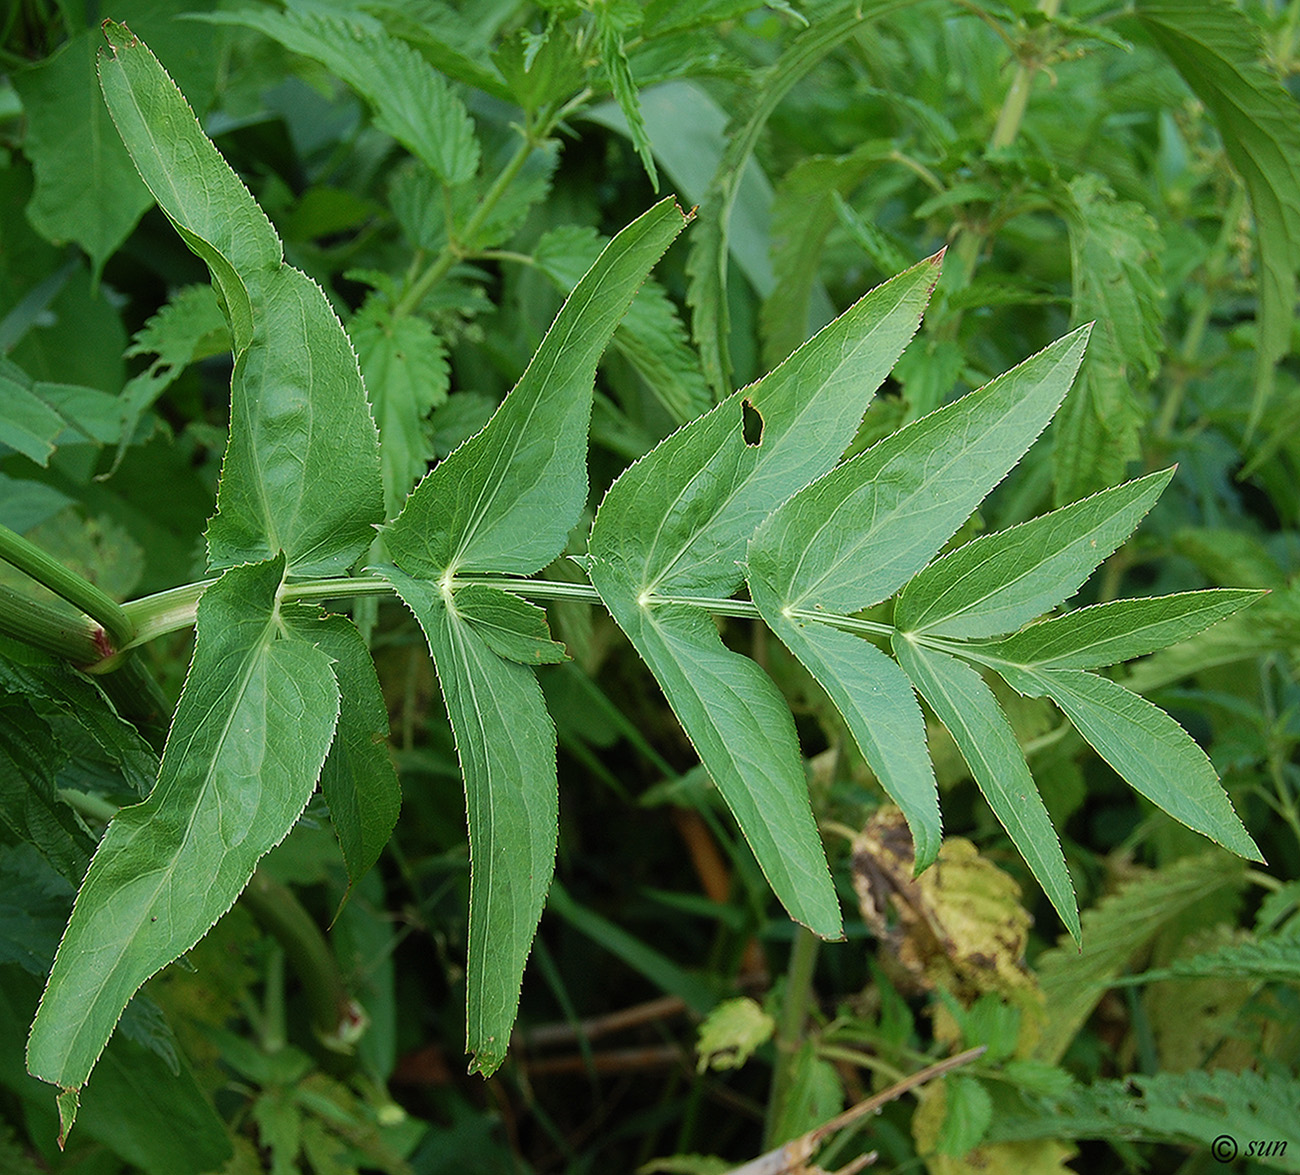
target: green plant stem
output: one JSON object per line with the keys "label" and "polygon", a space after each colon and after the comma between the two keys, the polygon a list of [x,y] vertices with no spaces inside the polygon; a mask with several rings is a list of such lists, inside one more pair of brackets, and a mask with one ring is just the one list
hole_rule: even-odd
{"label": "green plant stem", "polygon": [[[136,635],[127,647],[134,648],[164,634],[193,626],[199,600],[213,579],[175,588],[130,602],[123,606],[135,625]],[[393,595],[393,591],[386,579],[377,575],[362,575],[353,577],[304,580],[284,585],[281,600],[318,602]],[[599,604],[602,600],[593,586],[562,581],[479,576],[455,577],[452,588],[474,585],[493,587],[535,600],[568,599]],[[654,596],[653,604],[681,604],[701,608],[717,615],[751,620],[763,618],[756,605],[746,599],[705,597]],[[892,626],[862,619],[800,609],[790,609],[790,619],[820,622],[847,631],[876,636],[890,636],[895,631]]]}
{"label": "green plant stem", "polygon": [[[1043,60],[1025,55],[1022,49],[1011,82],[1002,104],[987,146],[988,153],[1002,152],[1013,144],[1023,123],[1033,82],[1043,66]],[[958,264],[958,272],[964,284],[969,284],[973,276],[981,249],[988,235],[987,229],[966,226],[961,229],[953,250],[953,256]],[[1059,13],[1062,0],[1039,0],[1038,11],[1050,19]],[[954,337],[962,314],[958,310],[945,324],[944,335]]]}
{"label": "green plant stem", "polygon": [[102,634],[102,627],[83,615],[68,608],[35,600],[19,592],[0,585],[0,633],[34,647],[61,657],[76,665],[89,665],[101,660],[113,651],[96,634]]}
{"label": "green plant stem", "polygon": [[812,985],[820,941],[812,931],[803,926],[797,926],[789,960],[780,1016],[775,1035],[776,1058],[766,1114],[764,1150],[769,1150],[780,1144],[776,1134],[790,1090],[796,1056],[803,1043],[804,1029],[813,997]]}
{"label": "green plant stem", "polygon": [[365,1017],[346,987],[336,960],[322,932],[291,890],[260,869],[255,871],[240,900],[260,924],[278,941],[304,988],[311,1014],[312,1025],[316,1036],[328,1052],[343,1057],[350,1056]]}
{"label": "green plant stem", "polygon": [[36,545],[7,527],[0,525],[0,557],[14,566],[98,622],[111,642],[110,652],[126,647],[134,635],[134,628],[125,610],[96,586],[66,567]]}
{"label": "green plant stem", "polygon": [[[550,128],[548,119],[545,130],[538,134],[530,127],[525,128],[523,140],[496,178],[463,228],[460,239],[471,243],[522,169],[532,153],[545,138]],[[468,255],[467,251],[458,241],[451,239],[451,222],[448,218],[448,241],[431,264],[414,280],[396,306],[394,313],[398,318],[413,313],[427,294],[460,261]]]}

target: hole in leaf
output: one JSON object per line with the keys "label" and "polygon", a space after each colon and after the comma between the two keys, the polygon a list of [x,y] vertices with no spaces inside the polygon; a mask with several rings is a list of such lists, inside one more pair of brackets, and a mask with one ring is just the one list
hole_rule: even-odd
{"label": "hole in leaf", "polygon": [[759,411],[747,399],[742,401],[742,431],[745,444],[751,447],[756,447],[761,444],[764,425],[763,419]]}

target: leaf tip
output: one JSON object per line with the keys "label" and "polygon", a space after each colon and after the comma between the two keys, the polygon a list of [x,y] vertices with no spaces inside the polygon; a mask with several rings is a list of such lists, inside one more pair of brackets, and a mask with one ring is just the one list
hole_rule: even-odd
{"label": "leaf tip", "polygon": [[115,53],[119,49],[133,48],[140,43],[138,38],[133,34],[125,23],[116,22],[109,18],[105,18],[101,23],[101,29],[106,40]]}
{"label": "leaf tip", "polygon": [[65,1148],[67,1137],[74,1125],[79,1105],[79,1086],[61,1088],[56,1100],[60,1124],[60,1129],[57,1141],[61,1151]]}

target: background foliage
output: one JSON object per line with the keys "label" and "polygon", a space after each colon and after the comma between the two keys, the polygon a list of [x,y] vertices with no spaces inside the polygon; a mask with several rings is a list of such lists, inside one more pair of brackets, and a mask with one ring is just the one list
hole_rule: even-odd
{"label": "background foliage", "polygon": [[[639,294],[599,369],[590,461],[594,497],[663,436],[771,367],[868,288],[948,245],[944,274],[923,325],[858,432],[855,451],[1020,362],[1078,324],[1096,320],[1089,355],[1059,417],[958,538],[1007,527],[1137,473],[1180,466],[1158,506],[1077,598],[1082,604],[1217,585],[1271,589],[1266,601],[1126,670],[1124,684],[1175,713],[1205,747],[1269,865],[1256,868],[1193,835],[1135,796],[1043,700],[1000,695],[1062,841],[1084,919],[1077,952],[937,723],[928,728],[949,832],[936,867],[913,879],[910,840],[820,688],[761,626],[730,619],[722,636],[769,670],[793,709],[847,922],[845,943],[823,946],[788,922],[645,670],[605,613],[575,600],[551,604],[550,625],[574,658],[538,673],[560,745],[560,861],[528,972],[512,1059],[491,1081],[462,1077],[468,876],[460,768],[421,632],[397,603],[354,606],[380,667],[404,807],[381,863],[349,893],[345,858],[315,801],[228,918],[129,1006],[61,1154],[51,1091],[24,1073],[23,1042],[79,876],[107,816],[149,786],[161,731],[134,689],[117,700],[146,737],[97,723],[80,675],[46,676],[6,642],[0,706],[5,822],[0,834],[0,1153],[15,1170],[346,1171],[725,1169],[804,1132],[955,1048],[985,1046],[980,1059],[831,1140],[817,1162],[833,1169],[874,1148],[884,1170],[1206,1169],[1216,1136],[1275,1143],[1266,1165],[1296,1170],[1299,803],[1296,798],[1296,454],[1295,279],[1300,238],[1299,6],[1164,1],[1120,9],[1095,3],[585,3],[186,5],[138,0],[107,8],[20,0],[4,17],[0,242],[0,518],[121,601],[199,579],[227,427],[230,336],[200,262],[180,244],[127,159],[94,77],[100,16],[126,21],[156,52],[284,240],[285,259],[320,282],[353,338],[379,427],[388,513],[428,465],[480,428],[530,359],[556,310],[608,238],[670,190],[700,214]],[[191,656],[183,633],[141,650],[170,712]],[[321,1041],[342,1000],[369,1020],[352,1042]],[[459,111],[428,135],[420,104]]]}

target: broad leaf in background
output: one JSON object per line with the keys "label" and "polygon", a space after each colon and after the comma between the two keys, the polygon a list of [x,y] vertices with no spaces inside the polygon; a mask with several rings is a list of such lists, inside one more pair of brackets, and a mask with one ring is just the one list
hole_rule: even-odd
{"label": "broad leaf in background", "polygon": [[444,78],[408,44],[388,35],[374,18],[306,10],[279,12],[268,9],[251,9],[228,13],[214,13],[204,19],[247,26],[259,30],[295,52],[314,58],[367,99],[375,111],[375,125],[405,146],[434,172],[443,184],[450,186],[466,183],[477,173],[480,150],[468,112]]}
{"label": "broad leaf in background", "polygon": [[1163,316],[1160,263],[1155,250],[1161,239],[1157,226],[1142,206],[1120,200],[1093,175],[1074,179],[1060,196],[1061,209],[1070,233],[1073,322],[1096,322],[1088,357],[1054,427],[1055,501],[1061,505],[1111,485],[1126,474],[1128,463],[1140,456],[1138,435],[1148,413],[1143,392],[1160,365]]}
{"label": "broad leaf in background", "polygon": [[421,624],[437,670],[464,777],[471,860],[469,935],[467,958],[467,1049],[474,1057],[471,1069],[489,1076],[504,1060],[516,1014],[523,971],[555,867],[558,804],[554,728],[533,672],[498,656],[456,607],[456,597],[427,581],[414,579],[393,567],[380,568]]}
{"label": "broad leaf in background", "polygon": [[1246,184],[1255,218],[1261,261],[1258,364],[1250,421],[1257,424],[1272,390],[1274,365],[1291,351],[1300,253],[1300,106],[1279,79],[1260,63],[1263,51],[1255,25],[1242,11],[1223,0],[1140,0],[1135,9],[1139,19],[1216,121],[1229,159]]}
{"label": "broad leaf in background", "polygon": [[[94,60],[102,38],[95,28],[82,31],[57,55],[31,70],[17,72],[14,83],[22,98],[28,121],[23,147],[33,164],[37,182],[27,213],[35,228],[50,240],[74,240],[85,248],[97,273],[109,256],[117,250],[153,200],[124,151],[94,83]],[[69,138],[81,144],[69,151]],[[74,169],[66,164],[75,158]]]}
{"label": "broad leaf in background", "polygon": [[899,635],[894,641],[894,651],[903,669],[953,737],[986,800],[1052,902],[1070,934],[1079,942],[1081,936],[1076,896],[1055,829],[1035,785],[1016,737],[991,689],[974,669],[942,652],[919,645],[909,637]]}
{"label": "broad leaf in background", "polygon": [[596,364],[643,280],[688,220],[671,197],[658,203],[615,237],[569,296],[523,375],[484,428],[435,467],[412,492],[400,516],[383,530],[389,555],[408,574],[437,578],[463,571],[532,574],[560,553],[587,497],[586,441]]}
{"label": "broad leaf in background", "polygon": [[[773,888],[794,917],[826,936],[839,933],[839,915],[810,810],[793,727],[774,687],[755,664],[724,648],[712,623],[699,610],[671,602],[672,597],[704,598],[730,595],[741,582],[746,540],[764,515],[795,490],[831,467],[847,446],[872,395],[914,333],[939,271],[936,256],[873,290],[768,375],[677,432],[620,477],[602,503],[590,537],[592,583],[652,669],[705,766],[733,810]],[[762,428],[752,444],[744,436],[746,405],[760,418]]]}
{"label": "broad leaf in background", "polygon": [[[105,98],[138,170],[187,245],[208,264],[231,326],[237,360],[232,385],[231,431],[215,515],[208,531],[210,565],[217,569],[286,552],[291,574],[341,573],[366,549],[383,514],[377,435],[354,354],[340,323],[319,287],[306,275],[282,263],[281,243],[261,209],[201,130],[183,96],[144,44],[122,25],[105,24],[112,52],[100,56],[100,75]],[[153,129],[164,121],[171,133],[158,137]]]}
{"label": "broad leaf in background", "polygon": [[1122,544],[1158,498],[1175,471],[1171,468],[1105,491],[1005,531],[976,538],[928,565],[908,583],[898,598],[894,620],[900,631],[963,637],[985,637],[1013,631],[1073,595],[1093,570]]}
{"label": "broad leaf in background", "polygon": [[259,859],[287,834],[314,790],[339,717],[339,689],[327,655],[303,640],[279,637],[278,594],[286,569],[283,558],[232,569],[206,590],[199,605],[195,653],[167,743],[157,783],[145,802],[122,810],[109,825],[80,890],[29,1038],[28,1065],[33,1074],[60,1087],[64,1134],[71,1126],[76,1091],[84,1084],[129,999],[145,980],[194,945],[239,896]]}

